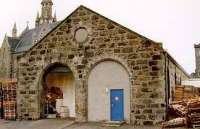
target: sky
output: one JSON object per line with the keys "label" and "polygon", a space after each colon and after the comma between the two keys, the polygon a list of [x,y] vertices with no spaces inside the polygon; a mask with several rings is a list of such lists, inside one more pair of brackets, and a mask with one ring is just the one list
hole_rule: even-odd
{"label": "sky", "polygon": [[[200,0],[53,0],[53,11],[56,11],[58,20],[62,20],[66,17],[78,7],[81,5],[83,5],[103,15],[108,18],[113,20],[124,26],[129,28],[134,31],[141,34],[146,37],[158,42],[164,43],[163,44],[164,49],[168,51],[183,68],[189,73],[195,72],[195,63],[194,44],[200,43]],[[10,35],[14,22],[16,22],[18,30],[18,34],[21,33],[28,23],[31,29],[34,27],[34,22],[36,17],[37,11],[41,12],[41,0],[5,0],[1,1],[0,8],[0,44],[2,43],[4,38],[5,34]]]}

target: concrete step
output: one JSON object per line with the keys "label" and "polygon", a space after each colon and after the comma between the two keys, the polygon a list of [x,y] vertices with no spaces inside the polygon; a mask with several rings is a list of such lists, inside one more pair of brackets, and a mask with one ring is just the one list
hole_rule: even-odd
{"label": "concrete step", "polygon": [[106,121],[102,123],[102,126],[107,127],[118,127],[123,125],[124,123],[125,125],[125,121]]}

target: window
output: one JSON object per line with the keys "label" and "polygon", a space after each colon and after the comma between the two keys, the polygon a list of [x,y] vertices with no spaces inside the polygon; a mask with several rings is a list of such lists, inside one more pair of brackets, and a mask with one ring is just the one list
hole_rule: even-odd
{"label": "window", "polygon": [[85,42],[87,41],[88,37],[88,31],[84,28],[80,28],[75,31],[75,36],[74,36],[76,41],[80,43]]}

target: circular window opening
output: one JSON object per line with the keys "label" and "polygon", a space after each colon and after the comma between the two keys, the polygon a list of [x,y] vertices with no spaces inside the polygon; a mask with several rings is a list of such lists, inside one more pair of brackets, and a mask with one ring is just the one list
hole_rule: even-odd
{"label": "circular window opening", "polygon": [[88,38],[88,31],[84,28],[80,28],[76,30],[75,35],[75,40],[78,42],[85,42]]}

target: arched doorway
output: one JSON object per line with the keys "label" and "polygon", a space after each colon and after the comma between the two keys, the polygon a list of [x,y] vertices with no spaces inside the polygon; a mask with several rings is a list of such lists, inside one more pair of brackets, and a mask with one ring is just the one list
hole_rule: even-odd
{"label": "arched doorway", "polygon": [[69,67],[59,63],[55,63],[55,64],[50,65],[45,71],[43,75],[42,80],[43,91],[41,97],[42,95],[42,114],[44,118],[59,118],[57,117],[65,118],[70,117],[74,118],[75,116],[75,80],[72,72]]}
{"label": "arched doorway", "polygon": [[88,80],[88,120],[91,121],[125,121],[129,123],[130,121],[130,86],[129,75],[125,68],[119,63],[114,61],[105,61],[98,63],[91,71]]}

